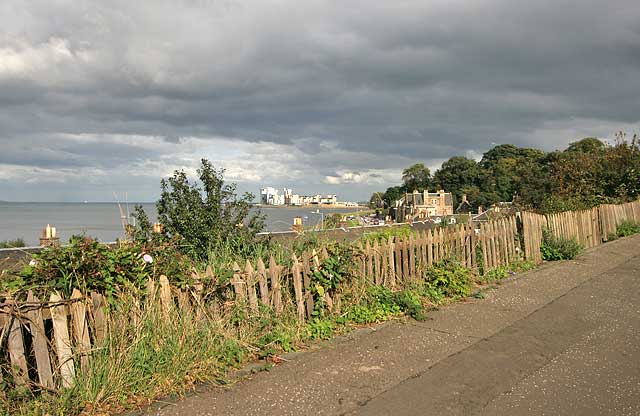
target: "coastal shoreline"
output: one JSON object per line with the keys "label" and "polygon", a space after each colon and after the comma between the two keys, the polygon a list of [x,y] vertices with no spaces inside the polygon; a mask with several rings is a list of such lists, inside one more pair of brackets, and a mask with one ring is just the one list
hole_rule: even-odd
{"label": "coastal shoreline", "polygon": [[349,206],[345,205],[327,204],[319,204],[297,205],[273,205],[257,204],[253,204],[252,207],[257,208],[266,208],[289,209],[314,208],[327,209],[368,209],[368,207],[364,205]]}

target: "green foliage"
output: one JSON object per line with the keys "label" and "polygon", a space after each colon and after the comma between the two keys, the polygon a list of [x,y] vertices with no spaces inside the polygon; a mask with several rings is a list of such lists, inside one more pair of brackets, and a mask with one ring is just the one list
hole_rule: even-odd
{"label": "green foliage", "polygon": [[509,276],[509,271],[508,267],[504,266],[499,266],[489,270],[483,274],[480,278],[481,281],[486,282],[492,282],[501,280]]}
{"label": "green foliage", "polygon": [[403,197],[407,189],[404,185],[399,186],[395,186],[387,188],[382,197],[387,208],[388,207],[394,207],[396,201]]}
{"label": "green foliage", "polygon": [[402,290],[404,291],[397,292],[394,297],[395,304],[407,315],[411,317],[416,320],[422,321],[426,319],[426,313],[420,297],[418,294],[410,290]]}
{"label": "green foliage", "polygon": [[183,241],[184,249],[197,258],[204,259],[212,251],[224,245],[230,245],[234,247],[242,247],[252,241],[256,233],[264,229],[264,218],[261,214],[249,215],[253,195],[249,193],[237,197],[235,184],[225,184],[223,177],[224,170],[214,168],[208,160],[202,159],[198,173],[199,183],[191,183],[184,171],[175,171],[172,177],[161,181],[161,197],[157,203],[158,217],[167,237],[178,237]]}
{"label": "green foliage", "polygon": [[380,228],[378,231],[364,233],[361,238],[363,242],[369,241],[370,242],[378,241],[379,243],[383,241],[388,241],[392,237],[404,239],[410,236],[412,232],[412,228],[407,225],[401,225],[399,226],[392,226]]}
{"label": "green foliage", "polygon": [[314,317],[311,321],[306,324],[306,329],[308,333],[308,338],[316,340],[322,340],[331,338],[334,334],[336,329],[336,324],[333,320],[326,318],[322,318]]}
{"label": "green foliage", "polygon": [[404,187],[407,191],[412,192],[415,190],[422,191],[431,187],[432,181],[430,170],[421,163],[417,163],[403,170],[402,179]]}
{"label": "green foliage", "polygon": [[24,239],[20,238],[16,238],[18,239],[10,240],[0,241],[0,248],[16,248],[25,247],[26,245]]}
{"label": "green foliage", "polygon": [[[640,143],[636,135],[629,139],[621,132],[612,146],[594,138],[587,138],[570,144],[565,151],[546,153],[537,149],[521,148],[508,144],[498,145],[486,152],[479,163],[465,157],[455,156],[444,162],[440,168],[434,173],[432,183],[452,193],[456,204],[460,202],[461,194],[466,194],[470,204],[476,210],[480,205],[487,207],[497,202],[513,200],[520,205],[547,213],[590,208],[602,203],[626,202],[640,197]],[[389,207],[407,191],[412,191],[415,186],[417,174],[421,169],[419,164],[406,169],[407,176],[402,185],[388,188],[382,197]]]}
{"label": "green foliage", "polygon": [[598,139],[593,137],[585,138],[579,141],[570,143],[565,152],[575,152],[594,153],[598,153],[604,151],[606,147],[605,143]]}
{"label": "green foliage", "polygon": [[433,181],[438,189],[443,189],[452,193],[456,204],[460,202],[463,194],[468,192],[476,183],[478,175],[478,166],[476,161],[462,156],[454,156],[442,164],[440,169],[435,172]]}
{"label": "green foliage", "polygon": [[360,324],[365,324],[383,321],[393,316],[397,316],[402,312],[402,308],[397,304],[394,293],[388,288],[380,286],[371,285],[366,288],[366,292],[364,298],[358,303],[349,308],[345,316],[345,321]]}
{"label": "green foliage", "polygon": [[561,238],[554,236],[550,230],[544,228],[543,233],[543,240],[540,248],[543,260],[550,261],[574,259],[584,248],[577,242],[575,238],[571,239]]}
{"label": "green foliage", "polygon": [[618,225],[616,232],[616,237],[624,237],[639,233],[640,233],[640,224],[636,223],[632,221],[625,221]]}
{"label": "green foliage", "polygon": [[324,296],[327,292],[331,297],[335,292],[339,285],[354,274],[355,257],[356,255],[354,248],[348,244],[338,243],[333,243],[326,246],[328,257],[322,260],[319,267],[314,270],[311,276],[311,292],[314,297],[315,314],[321,316],[325,314],[325,301]]}
{"label": "green foliage", "polygon": [[134,241],[145,242],[149,240],[152,236],[152,225],[142,205],[136,204],[134,207],[134,211],[131,216],[135,219],[135,226],[131,230],[132,235],[131,236]]}
{"label": "green foliage", "polygon": [[470,270],[464,267],[458,262],[450,259],[446,259],[426,269],[425,274],[425,281],[435,290],[444,296],[455,299],[468,296],[471,292],[472,278],[472,274]]}
{"label": "green foliage", "polygon": [[[34,255],[32,261],[16,275],[10,275],[1,281],[2,289],[27,291],[32,288],[35,293],[45,295],[56,289],[68,298],[76,287],[85,293],[96,291],[112,296],[118,288],[128,288],[139,289],[144,287],[149,277],[156,277],[164,273],[176,286],[184,286],[189,276],[190,263],[170,241],[159,245],[124,244],[111,247],[88,238],[73,236],[66,246],[48,248]],[[151,263],[145,262],[145,254],[151,257]]]}

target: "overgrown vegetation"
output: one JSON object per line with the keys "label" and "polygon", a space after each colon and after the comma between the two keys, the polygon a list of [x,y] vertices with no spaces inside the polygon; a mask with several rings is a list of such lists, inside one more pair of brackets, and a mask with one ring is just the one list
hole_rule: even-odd
{"label": "overgrown vegetation", "polygon": [[624,221],[617,227],[616,232],[616,237],[624,237],[639,233],[640,233],[640,224],[636,223],[632,221]]}
{"label": "overgrown vegetation", "polygon": [[[184,170],[175,171],[171,177],[161,181],[161,196],[157,203],[158,219],[163,226],[163,233],[166,238],[175,238],[180,239],[184,251],[196,258],[205,259],[212,253],[224,247],[229,247],[233,250],[243,251],[252,246],[255,234],[264,228],[264,217],[259,213],[250,215],[250,206],[255,196],[247,192],[241,196],[236,195],[236,185],[223,182],[224,169],[215,169],[207,159],[201,159],[201,166],[197,171],[199,182],[190,182]],[[147,236],[150,228],[142,207],[136,207],[136,217],[138,224],[136,235]]]}
{"label": "overgrown vegetation", "polygon": [[389,208],[406,192],[440,189],[453,193],[455,208],[465,193],[474,210],[480,206],[487,207],[497,202],[514,200],[519,205],[545,213],[585,209],[604,203],[616,203],[629,201],[640,197],[640,142],[637,136],[629,138],[621,131],[616,136],[615,144],[607,144],[596,138],[587,138],[570,144],[567,149],[548,153],[538,149],[520,148],[510,144],[499,145],[486,152],[479,162],[462,156],[455,156],[445,161],[433,175],[423,164],[416,164],[404,170],[401,185],[388,188],[384,193],[376,192],[371,196],[370,205],[377,208]]}
{"label": "overgrown vegetation", "polygon": [[191,262],[171,240],[140,243],[127,243],[112,247],[100,243],[90,238],[75,235],[69,240],[69,244],[61,247],[48,248],[32,256],[32,260],[18,273],[0,280],[0,291],[13,293],[19,299],[26,295],[26,291],[31,290],[44,299],[54,291],[62,293],[65,297],[69,297],[74,288],[86,293],[97,291],[110,297],[119,289],[142,289],[149,278],[156,278],[163,274],[169,277],[176,286],[183,287],[190,277]]}
{"label": "overgrown vegetation", "polygon": [[365,242],[367,241],[372,242],[376,241],[380,242],[384,240],[387,241],[392,237],[402,239],[409,237],[413,231],[411,227],[407,225],[402,225],[400,226],[394,226],[384,227],[376,231],[370,232],[366,232],[362,235],[361,239]]}
{"label": "overgrown vegetation", "polygon": [[584,248],[577,242],[575,238],[569,239],[557,237],[548,229],[543,229],[543,237],[540,250],[542,255],[543,260],[547,261],[566,260],[574,259]]}
{"label": "overgrown vegetation", "polygon": [[18,239],[0,241],[0,249],[5,248],[16,248],[25,247],[26,245],[24,239],[20,238],[16,238]]}

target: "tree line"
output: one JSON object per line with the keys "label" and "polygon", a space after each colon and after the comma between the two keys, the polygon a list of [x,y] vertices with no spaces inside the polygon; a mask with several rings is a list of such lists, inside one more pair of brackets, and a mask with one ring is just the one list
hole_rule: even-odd
{"label": "tree line", "polygon": [[455,208],[465,193],[474,210],[480,206],[487,207],[497,202],[512,201],[525,208],[545,213],[590,208],[599,204],[624,202],[638,198],[640,194],[640,141],[636,135],[629,139],[620,131],[612,145],[592,137],[570,143],[565,150],[549,152],[533,148],[523,148],[508,144],[501,144],[484,153],[482,159],[478,161],[462,156],[454,156],[446,161],[433,173],[422,163],[414,164],[403,171],[402,184],[387,188],[385,192],[376,192],[371,196],[370,205],[377,208],[390,208],[407,192],[442,189],[453,194]]}

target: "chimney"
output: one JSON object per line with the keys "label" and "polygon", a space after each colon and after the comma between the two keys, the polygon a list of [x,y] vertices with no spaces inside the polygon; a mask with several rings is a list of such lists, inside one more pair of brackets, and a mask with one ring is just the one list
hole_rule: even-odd
{"label": "chimney", "polygon": [[467,202],[467,196],[465,192],[462,196],[462,202]]}

